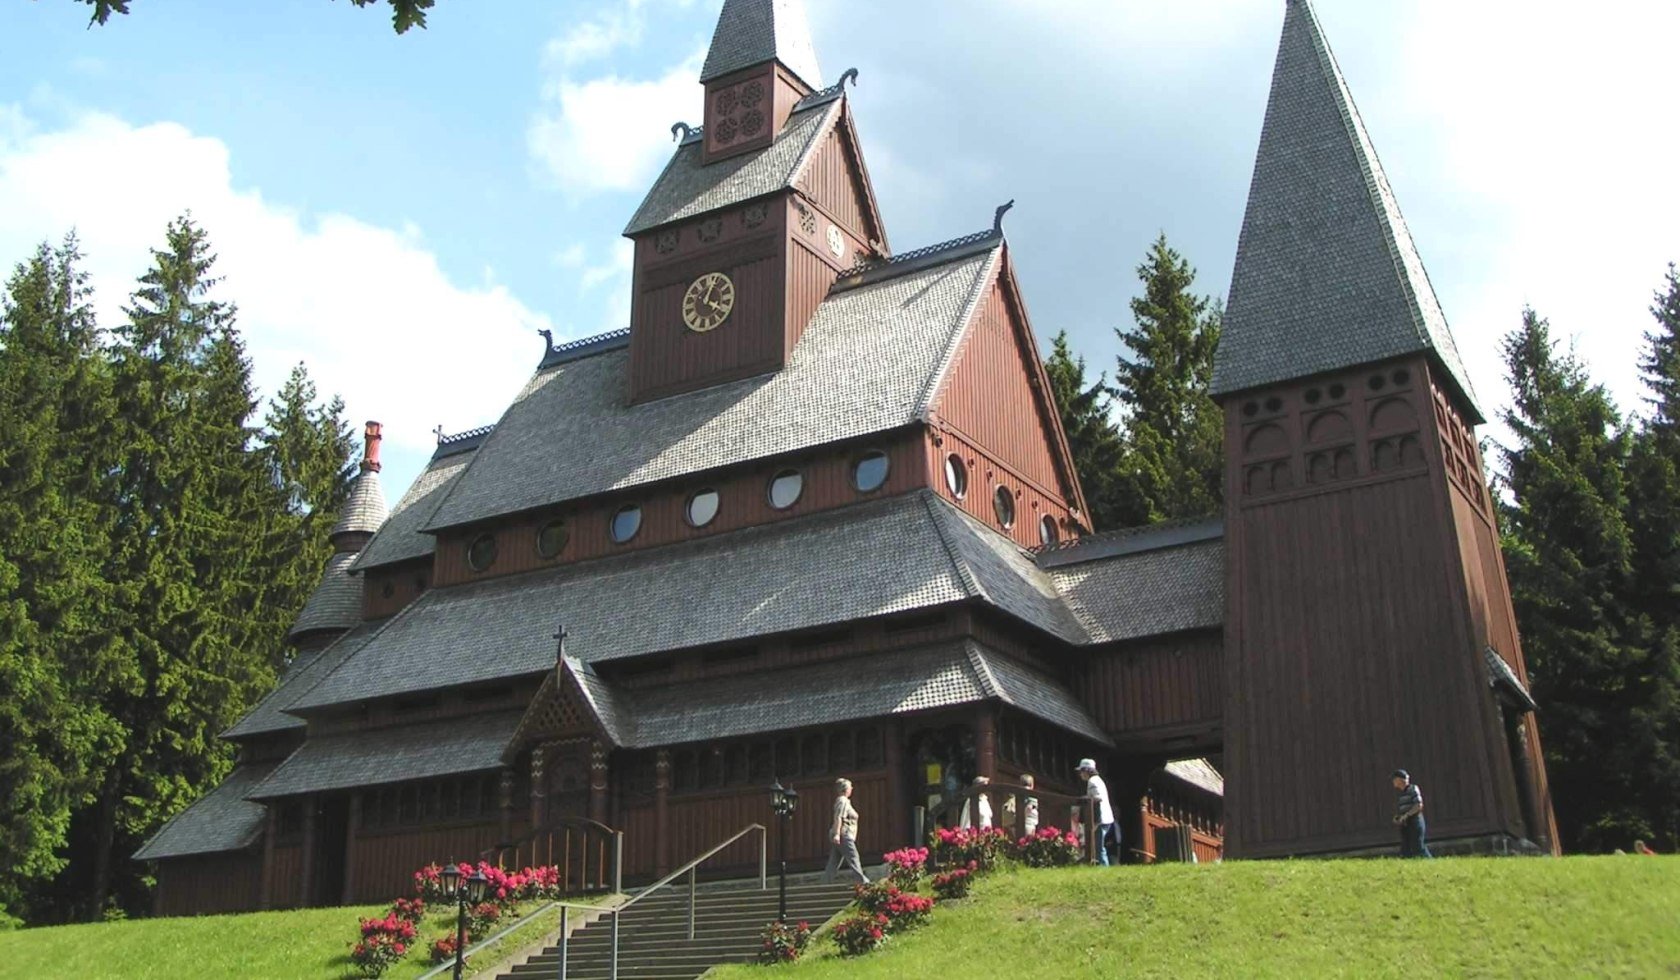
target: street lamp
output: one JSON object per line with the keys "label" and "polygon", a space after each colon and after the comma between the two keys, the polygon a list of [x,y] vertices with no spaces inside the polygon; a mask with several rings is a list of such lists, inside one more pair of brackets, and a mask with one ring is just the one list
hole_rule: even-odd
{"label": "street lamp", "polygon": [[787,826],[797,807],[799,794],[796,790],[782,786],[778,780],[772,788],[772,811],[778,818],[779,884],[779,907],[778,922],[786,922],[786,889],[787,883],[786,842]]}
{"label": "street lamp", "polygon": [[[476,904],[483,900],[489,880],[482,869],[477,869],[469,876],[463,876],[456,863],[452,862],[439,873],[446,899],[454,899],[457,904],[457,930],[453,976],[454,980],[461,980],[464,969],[464,953],[466,926],[466,909],[469,902]],[[463,878],[466,887],[462,888]]]}

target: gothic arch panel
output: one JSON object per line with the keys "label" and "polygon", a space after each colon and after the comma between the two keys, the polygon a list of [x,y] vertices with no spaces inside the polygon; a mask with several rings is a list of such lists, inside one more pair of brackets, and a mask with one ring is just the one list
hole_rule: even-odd
{"label": "gothic arch panel", "polygon": [[1340,411],[1329,410],[1315,414],[1308,423],[1307,438],[1308,443],[1320,443],[1351,438],[1353,430],[1347,416]]}
{"label": "gothic arch panel", "polygon": [[1371,409],[1370,420],[1370,429],[1375,432],[1391,432],[1412,430],[1416,429],[1418,424],[1415,411],[1409,401],[1402,397],[1390,397],[1379,402]]}
{"label": "gothic arch panel", "polygon": [[1274,423],[1264,423],[1252,429],[1245,439],[1245,452],[1250,456],[1258,456],[1273,455],[1288,452],[1290,448],[1289,439],[1282,427]]}

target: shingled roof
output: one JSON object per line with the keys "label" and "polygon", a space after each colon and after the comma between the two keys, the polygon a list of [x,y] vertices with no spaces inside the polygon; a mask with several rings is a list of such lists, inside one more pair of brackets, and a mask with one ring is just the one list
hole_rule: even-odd
{"label": "shingled roof", "polygon": [[844,110],[845,98],[803,102],[768,147],[709,163],[703,161],[701,139],[682,142],[625,229],[624,234],[631,237],[648,230],[792,187],[809,159]]}
{"label": "shingled roof", "polygon": [[[620,347],[539,370],[477,451],[470,466],[448,491],[426,526],[436,530],[718,467],[740,463],[895,429],[926,418],[929,403],[978,302],[995,271],[1002,244],[978,253],[955,252],[952,260],[830,295],[819,307],[782,371],[634,405],[626,403],[628,350]],[[402,504],[367,551],[386,561],[386,538],[399,526],[409,526]]]}
{"label": "shingled roof", "polygon": [[334,538],[345,533],[376,533],[388,515],[388,509],[378,471],[369,467],[364,466],[351,487],[337,521],[329,534]]}
{"label": "shingled roof", "polygon": [[1443,314],[1369,136],[1308,0],[1289,0],[1216,358],[1212,390],[1217,395],[1427,350],[1436,355],[1479,417],[1473,391]]}
{"label": "shingled roof", "polygon": [[169,821],[133,855],[133,859],[146,861],[239,850],[252,844],[261,832],[266,814],[263,805],[246,801],[246,795],[275,769],[274,763],[241,766],[233,770],[220,784]]}
{"label": "shingled roof", "polygon": [[321,650],[302,654],[288,667],[276,687],[232,727],[222,733],[221,738],[236,740],[291,729],[301,729],[306,725],[303,720],[285,711],[293,702],[333,670],[377,631],[383,620],[357,622],[355,627]]}
{"label": "shingled roof", "polygon": [[813,89],[822,88],[822,83],[803,0],[725,0],[700,78],[701,83],[771,60],[778,60]]}
{"label": "shingled roof", "polygon": [[[555,569],[428,592],[387,623],[374,638],[293,706],[300,710],[517,676],[531,676],[552,668],[554,624],[564,622],[573,655],[594,662],[835,625],[875,616],[979,599],[1074,644],[1085,639],[1077,620],[1059,603],[1048,577],[1017,547],[926,490],[731,533],[559,567]],[[692,595],[695,582],[708,583],[702,598]]]}
{"label": "shingled roof", "polygon": [[1095,536],[1039,555],[1039,561],[1092,642],[1107,643],[1223,624],[1224,607],[1224,548],[1221,523],[1216,520],[1183,523]]}
{"label": "shingled roof", "polygon": [[521,718],[521,711],[456,717],[444,725],[435,721],[309,739],[266,778],[247,793],[245,799],[258,800],[470,773],[501,768],[501,752]]}
{"label": "shingled roof", "polygon": [[351,570],[358,573],[366,569],[432,555],[436,539],[421,531],[453,483],[466,469],[475,454],[471,451],[435,456],[404,494],[377,533],[363,550]]}
{"label": "shingled roof", "polygon": [[294,640],[307,634],[319,631],[349,630],[361,622],[362,580],[349,574],[349,570],[358,557],[356,552],[339,552],[329,558],[321,581],[309,597],[287,634],[287,640]]}

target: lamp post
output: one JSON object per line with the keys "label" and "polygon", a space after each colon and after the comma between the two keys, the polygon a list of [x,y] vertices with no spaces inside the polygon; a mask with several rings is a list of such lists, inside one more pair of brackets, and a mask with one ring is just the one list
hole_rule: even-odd
{"label": "lamp post", "polygon": [[778,820],[779,884],[779,903],[778,922],[785,923],[787,900],[786,892],[787,882],[786,847],[787,826],[797,807],[799,793],[795,790],[782,786],[778,779],[772,789],[772,809]]}
{"label": "lamp post", "polygon": [[457,901],[457,930],[453,976],[454,980],[461,980],[464,970],[464,949],[466,937],[466,909],[469,901],[476,904],[483,899],[489,880],[482,869],[477,869],[469,876],[463,876],[457,865],[453,862],[440,872],[445,897]]}

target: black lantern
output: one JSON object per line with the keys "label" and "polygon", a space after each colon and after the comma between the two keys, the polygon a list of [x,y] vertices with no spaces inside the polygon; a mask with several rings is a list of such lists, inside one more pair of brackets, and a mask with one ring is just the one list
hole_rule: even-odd
{"label": "black lantern", "polygon": [[451,862],[439,874],[442,884],[443,893],[446,898],[452,899],[456,897],[462,875],[455,864]]}
{"label": "black lantern", "polygon": [[772,811],[778,819],[779,882],[779,903],[778,922],[786,922],[786,880],[787,876],[786,855],[786,841],[787,825],[797,808],[799,793],[795,790],[784,786],[778,781],[772,786],[771,797]]}
{"label": "black lantern", "polygon": [[474,871],[472,875],[466,879],[471,903],[476,905],[484,899],[490,879],[485,874],[482,868]]}
{"label": "black lantern", "polygon": [[466,939],[467,906],[469,902],[475,905],[483,900],[489,881],[482,868],[477,869],[470,875],[464,875],[453,861],[439,874],[446,898],[454,899],[457,904],[457,929],[453,978],[461,980],[464,972],[464,950]]}

